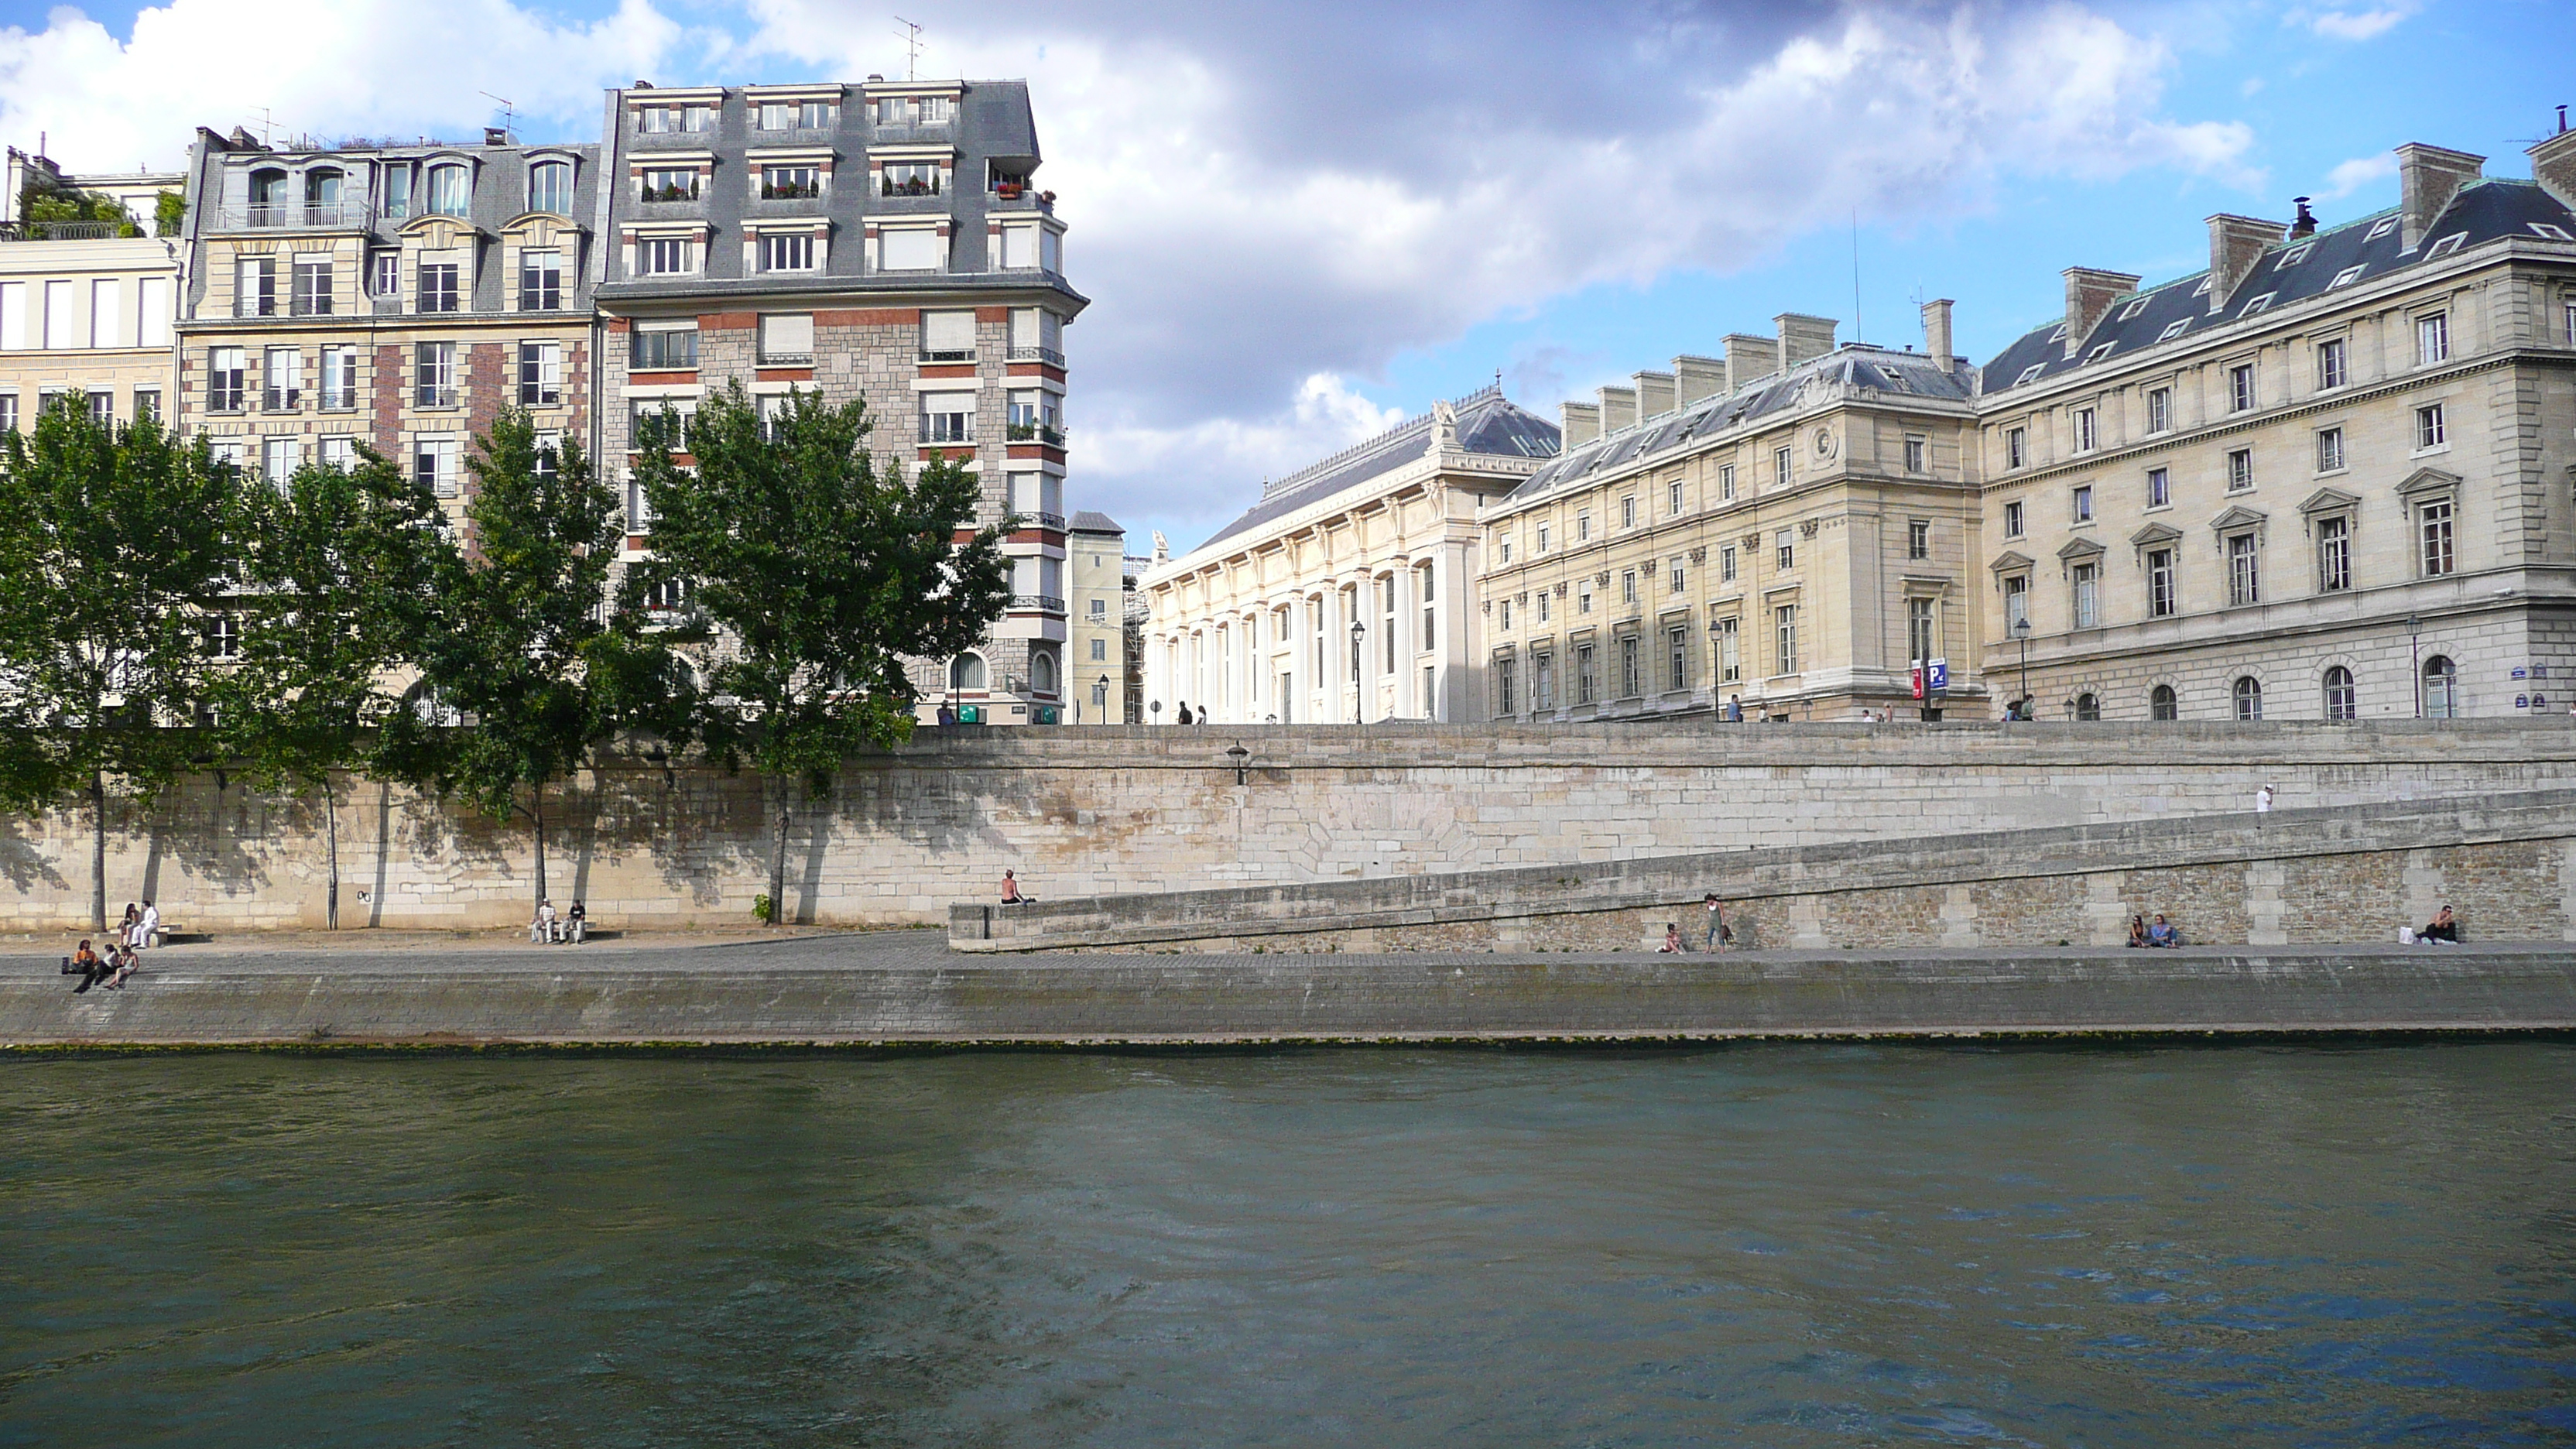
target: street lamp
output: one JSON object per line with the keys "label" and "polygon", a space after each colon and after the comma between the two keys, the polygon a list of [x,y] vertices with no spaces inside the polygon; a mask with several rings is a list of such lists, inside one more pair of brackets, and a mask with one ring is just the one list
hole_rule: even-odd
{"label": "street lamp", "polygon": [[[1105,714],[1109,712],[1108,700],[1109,700],[1108,688],[1111,677],[1104,673],[1098,682],[1100,691],[1098,697]],[[1120,708],[1117,712],[1121,717],[1117,722],[1123,723],[1123,699]],[[1105,718],[1100,722],[1105,723],[1112,722]]]}
{"label": "street lamp", "polygon": [[2415,719],[2421,720],[2424,716],[2424,705],[2419,633],[2421,621],[2418,615],[2410,613],[2407,623],[2410,638],[2411,676],[2413,683]]}
{"label": "street lamp", "polygon": [[2030,694],[2027,678],[2027,666],[2028,644],[2032,630],[2029,618],[2025,614],[2014,623],[2013,632],[2020,641],[2021,650],[2020,671],[2020,691],[2022,707],[2026,707]]}
{"label": "street lamp", "polygon": [[1355,618],[1350,628],[1354,708],[1353,724],[1362,723],[1363,699],[1361,678],[1363,638],[1366,632],[1364,623]]}

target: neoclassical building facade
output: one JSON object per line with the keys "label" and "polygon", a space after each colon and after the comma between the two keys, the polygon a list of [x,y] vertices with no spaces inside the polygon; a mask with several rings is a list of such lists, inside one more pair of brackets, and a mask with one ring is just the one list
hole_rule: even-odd
{"label": "neoclassical building facade", "polygon": [[1267,486],[1259,502],[1194,551],[1156,563],[1138,582],[1151,610],[1144,631],[1146,723],[1174,723],[1183,704],[1210,722],[1348,723],[1403,718],[1465,723],[1489,718],[1479,677],[1485,634],[1475,583],[1483,567],[1478,509],[1508,494],[1559,451],[1559,429],[1507,400],[1497,385],[1460,399]]}

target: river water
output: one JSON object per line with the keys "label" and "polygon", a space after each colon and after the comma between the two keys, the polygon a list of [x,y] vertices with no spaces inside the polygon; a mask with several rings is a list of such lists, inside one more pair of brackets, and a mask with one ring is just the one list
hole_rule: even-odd
{"label": "river water", "polygon": [[2576,1044],[2020,1049],[1774,1045],[1691,1051],[1306,1051],[1271,1054],[512,1058],[211,1055],[0,1062],[0,1443],[58,1445],[1642,1444],[2570,1444],[2576,1429]]}

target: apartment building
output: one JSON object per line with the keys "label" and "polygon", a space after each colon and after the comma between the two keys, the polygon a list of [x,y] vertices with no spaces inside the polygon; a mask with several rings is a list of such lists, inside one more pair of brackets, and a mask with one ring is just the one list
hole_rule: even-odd
{"label": "apartment building", "polygon": [[[925,721],[945,702],[995,725],[1063,722],[1084,660],[1069,660],[1064,328],[1088,303],[1066,283],[1053,194],[1037,189],[1040,150],[1023,81],[889,82],[875,76],[860,84],[669,88],[642,83],[607,96],[605,164],[614,182],[600,192],[595,224],[604,244],[602,454],[623,470],[634,455],[637,416],[669,407],[685,417],[709,391],[737,378],[767,406],[783,406],[791,390],[818,391],[828,403],[865,398],[881,455],[909,470],[940,456],[960,461],[981,479],[978,527],[1016,518],[1006,545],[1015,581],[1007,613],[981,647],[951,659],[914,661],[911,671]],[[630,481],[630,559],[649,549],[652,519]]]}
{"label": "apartment building", "polygon": [[1126,576],[1123,527],[1101,512],[1085,510],[1072,514],[1068,529],[1069,644],[1068,691],[1072,700],[1067,722],[1092,725],[1127,723]]}
{"label": "apartment building", "polygon": [[1558,428],[1507,400],[1497,383],[1267,485],[1260,501],[1201,546],[1176,559],[1160,559],[1138,584],[1151,605],[1144,646],[1149,723],[1174,719],[1182,702],[1211,722],[1341,723],[1399,718],[1468,722],[1488,718],[1485,695],[1475,682],[1486,625],[1473,590],[1483,564],[1477,510],[1509,493],[1558,453]]}
{"label": "apartment building", "polygon": [[1970,674],[1951,678],[1946,699],[1912,698],[1913,661],[1973,658],[1973,619],[1963,582],[1976,531],[1974,370],[1950,353],[1950,302],[1926,306],[1927,353],[1835,343],[1836,321],[1791,313],[1775,318],[1775,335],[1729,334],[1722,357],[1684,356],[1564,407],[1565,453],[1476,517],[1484,536],[1478,606],[1487,642],[1480,684],[1492,717],[1529,720],[1637,718],[1738,705],[1749,719],[1842,719],[1866,710],[1984,708],[1980,685]]}
{"label": "apartment building", "polygon": [[527,408],[542,434],[592,444],[592,295],[602,257],[595,230],[600,148],[592,145],[517,145],[506,132],[488,130],[482,143],[269,148],[238,129],[226,137],[201,128],[193,155],[178,336],[178,419],[244,468],[280,480],[304,461],[347,462],[361,443],[399,461],[462,515],[472,443],[505,405]]}
{"label": "apartment building", "polygon": [[[27,425],[46,400],[76,395],[94,416],[115,420],[161,416],[175,379],[171,348],[179,258],[177,242],[153,236],[156,196],[184,185],[182,176],[147,172],[96,176],[65,173],[49,158],[10,147],[6,153],[8,189],[0,201],[0,431]],[[27,201],[50,195],[98,196],[125,207],[133,223],[108,220],[43,220],[21,215]]]}
{"label": "apartment building", "polygon": [[1982,531],[1977,550],[1983,671],[2050,718],[2335,720],[2564,713],[2576,686],[2576,172],[2576,132],[2531,148],[2535,180],[2485,178],[2483,157],[2417,144],[2399,148],[2400,206],[2340,225],[2320,228],[2302,200],[2294,223],[2211,216],[2209,269],[2147,289],[2132,275],[2079,267],[2065,272],[2065,316],[2015,341],[1986,367],[1979,436]]}

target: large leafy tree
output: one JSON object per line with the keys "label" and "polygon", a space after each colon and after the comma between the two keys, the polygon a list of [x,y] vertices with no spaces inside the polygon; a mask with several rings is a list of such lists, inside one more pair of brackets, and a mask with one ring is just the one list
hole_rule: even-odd
{"label": "large leafy tree", "polygon": [[495,819],[525,818],[534,834],[534,900],[547,898],[548,792],[591,762],[596,749],[624,731],[651,732],[677,745],[687,742],[693,696],[686,668],[671,651],[608,608],[608,580],[623,531],[619,500],[574,442],[541,445],[527,414],[512,409],[498,416],[469,463],[478,485],[468,507],[469,547],[440,573],[435,627],[421,649],[422,675],[406,695],[409,707],[389,719],[378,761],[389,772],[462,796]]}
{"label": "large leafy tree", "polygon": [[638,476],[654,515],[651,556],[629,570],[622,599],[628,613],[650,599],[669,607],[685,599],[685,625],[671,635],[695,659],[703,684],[699,730],[729,766],[746,758],[763,778],[775,814],[768,887],[775,920],[784,921],[785,854],[798,780],[819,800],[849,754],[909,737],[915,701],[905,657],[945,658],[979,643],[1008,602],[1001,527],[972,528],[980,490],[975,476],[946,458],[921,466],[913,478],[867,451],[872,424],[862,400],[827,406],[816,393],[799,392],[766,420],[738,383],[704,401],[686,428],[687,463],[667,447],[676,418],[649,419]]}
{"label": "large leafy tree", "polygon": [[188,764],[207,665],[206,629],[230,586],[225,527],[237,485],[236,469],[215,459],[203,439],[189,446],[149,418],[128,425],[96,421],[73,394],[43,409],[30,432],[0,435],[0,791],[23,808],[39,808],[75,792],[86,793],[92,817],[92,929],[106,930],[105,819],[110,783],[145,805]]}
{"label": "large leafy tree", "polygon": [[367,449],[352,468],[313,463],[297,470],[282,486],[240,489],[235,532],[242,580],[235,656],[212,679],[209,691],[229,753],[256,781],[323,800],[328,868],[326,919],[337,930],[340,882],[335,771],[364,764],[381,728],[401,710],[405,671],[422,658],[433,631],[437,583],[456,572],[459,562],[436,497],[383,457]]}

